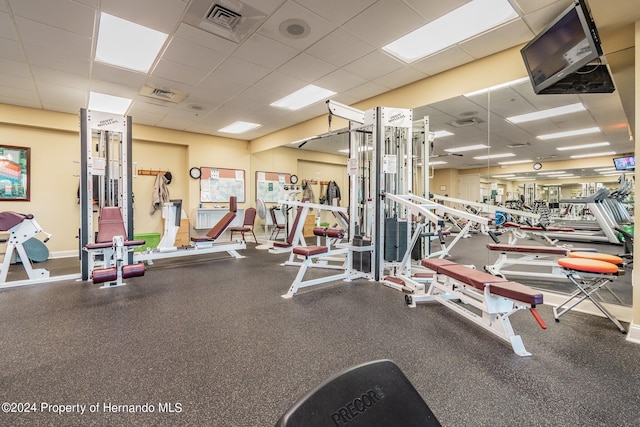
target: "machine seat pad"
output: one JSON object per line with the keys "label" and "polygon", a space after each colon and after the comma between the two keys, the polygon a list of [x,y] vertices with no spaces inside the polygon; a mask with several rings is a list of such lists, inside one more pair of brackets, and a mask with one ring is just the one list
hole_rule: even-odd
{"label": "machine seat pad", "polygon": [[126,240],[128,241],[124,241],[124,246],[130,247],[131,246],[140,246],[145,244],[147,242],[144,240]]}
{"label": "machine seat pad", "polygon": [[298,246],[293,248],[293,253],[298,255],[302,255],[306,257],[326,253],[328,252],[328,247],[324,246]]}
{"label": "machine seat pad", "polygon": [[386,281],[387,281],[401,285],[404,285],[405,283],[403,279],[393,276],[387,276],[383,279]]}
{"label": "machine seat pad", "polygon": [[523,230],[534,231],[560,232],[571,232],[576,231],[572,228],[568,227],[546,227],[546,229],[543,228],[539,226],[533,226],[523,225],[519,227]]}
{"label": "machine seat pad", "polygon": [[536,291],[525,285],[515,282],[500,282],[489,284],[491,294],[497,295],[514,300],[524,302],[532,305],[543,304],[543,296],[541,292]]}
{"label": "machine seat pad", "polygon": [[565,258],[561,258],[557,261],[559,265],[568,269],[583,272],[607,274],[618,274],[618,267],[614,264],[601,260],[582,258],[571,258],[567,257]]}
{"label": "machine seat pad", "polygon": [[91,243],[86,245],[85,248],[89,250],[91,250],[109,248],[113,246],[113,242],[102,242],[100,243]]}
{"label": "machine seat pad", "polygon": [[458,264],[443,266],[439,268],[438,273],[444,274],[454,279],[472,286],[480,290],[484,290],[485,285],[501,282],[507,282],[507,280],[482,271],[477,270]]}
{"label": "machine seat pad", "polygon": [[428,259],[430,258],[426,258],[421,260],[421,265],[424,267],[434,271],[437,273],[442,266],[451,265],[457,265],[457,264],[451,261],[443,259],[438,258]]}
{"label": "machine seat pad", "polygon": [[274,247],[287,248],[291,247],[292,246],[290,243],[286,242],[274,241],[273,244]]}
{"label": "machine seat pad", "polygon": [[594,252],[588,252],[572,251],[567,255],[571,258],[580,258],[585,259],[602,261],[610,263],[618,266],[623,264],[623,259],[619,256],[602,253]]}
{"label": "machine seat pad", "polygon": [[510,252],[536,253],[554,255],[566,255],[571,251],[565,248],[545,246],[525,245],[494,244],[487,244],[486,246],[488,249],[493,251]]}
{"label": "machine seat pad", "polygon": [[0,231],[7,231],[14,227],[20,223],[25,219],[33,219],[33,215],[29,214],[30,215],[24,215],[9,211],[0,212]]}

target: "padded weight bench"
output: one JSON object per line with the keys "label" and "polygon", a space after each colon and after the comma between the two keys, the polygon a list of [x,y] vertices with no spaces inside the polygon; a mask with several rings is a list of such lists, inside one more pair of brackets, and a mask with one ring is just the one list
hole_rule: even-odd
{"label": "padded weight bench", "polygon": [[197,248],[203,248],[212,247],[216,241],[229,227],[236,217],[237,213],[237,199],[235,196],[231,196],[229,202],[229,211],[203,236],[194,236],[190,238]]}
{"label": "padded weight bench", "polygon": [[275,427],[310,427],[333,426],[364,427],[387,427],[392,426],[415,427],[440,427],[441,425],[429,407],[408,379],[396,364],[389,360],[378,360],[353,367],[330,378],[309,392],[284,413],[277,423]]}
{"label": "padded weight bench", "polygon": [[502,226],[510,232],[509,244],[515,245],[519,239],[525,238],[529,237],[542,243],[553,247],[558,240],[553,240],[544,234],[547,232],[566,232],[568,233],[576,231],[572,228],[566,227],[548,227],[528,225],[511,222],[505,222]]}
{"label": "padded weight bench", "polygon": [[612,313],[607,310],[600,302],[593,298],[601,288],[607,289],[620,303],[620,300],[606,284],[625,273],[620,267],[623,263],[622,258],[614,255],[586,252],[570,252],[567,257],[558,259],[557,263],[563,268],[566,275],[577,288],[565,301],[558,306],[553,308],[555,320],[559,321],[560,317],[567,313],[583,301],[588,299],[608,318],[615,324],[622,333],[626,333],[626,330]]}
{"label": "padded weight bench", "polygon": [[[520,310],[528,309],[542,328],[546,330],[546,325],[535,309],[538,304],[543,304],[543,294],[520,283],[514,282],[450,261],[442,259],[422,259],[421,265],[435,272],[427,293],[423,295],[405,295],[405,300],[410,306],[415,307],[416,302],[436,301],[442,304],[510,344],[516,354],[529,357],[531,353],[527,352],[520,336],[515,334],[508,317]],[[469,309],[465,305],[473,306],[480,314]]]}
{"label": "padded weight bench", "polygon": [[120,207],[102,207],[100,213],[96,242],[87,244],[84,249],[93,255],[102,254],[104,262],[103,268],[94,268],[91,272],[91,277],[94,284],[103,283],[102,288],[125,285],[122,280],[133,277],[144,276],[145,268],[143,263],[128,264],[128,252],[146,243],[145,240],[128,240]]}
{"label": "padded weight bench", "polygon": [[34,218],[33,214],[22,214],[10,211],[0,212],[0,231],[4,231],[9,232],[9,235],[3,261],[0,267],[0,284],[5,283],[7,277],[14,251],[20,256],[20,260],[27,274],[29,280],[37,280],[49,278],[49,271],[42,268],[34,270],[24,245],[30,239],[41,233],[46,235],[45,243],[49,240],[50,234],[44,232]]}
{"label": "padded weight bench", "polygon": [[[304,210],[305,210],[304,206],[298,206],[292,227],[290,228],[286,241],[274,241],[272,248],[268,249],[270,253],[282,253],[291,252],[292,248],[298,243],[303,246],[306,244],[303,235],[303,228],[305,220],[301,219]],[[305,202],[309,200],[305,198],[301,202]],[[306,212],[305,214],[305,218],[306,220]]]}
{"label": "padded weight bench", "polygon": [[[589,249],[572,249],[561,247],[552,246],[497,244],[487,244],[486,246],[490,251],[499,252],[499,256],[493,265],[485,265],[484,269],[491,274],[502,277],[523,277],[531,279],[566,279],[566,275],[558,264],[557,259],[562,257],[566,257],[571,251],[596,252]],[[530,270],[508,270],[504,268],[516,265],[530,267]],[[546,272],[542,271],[546,268]]]}

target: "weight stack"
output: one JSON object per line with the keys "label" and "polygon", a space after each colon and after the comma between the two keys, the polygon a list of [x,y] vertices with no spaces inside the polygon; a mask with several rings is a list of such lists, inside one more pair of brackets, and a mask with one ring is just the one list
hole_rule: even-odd
{"label": "weight stack", "polygon": [[[366,273],[371,273],[371,251],[366,251],[362,252],[358,251],[353,251],[352,256],[352,269]],[[362,236],[354,236],[352,244],[359,247],[371,245],[371,238],[365,238]]]}
{"label": "weight stack", "polygon": [[384,259],[387,261],[402,261],[402,258],[407,248],[407,221],[393,218],[386,218],[385,221],[384,246]]}

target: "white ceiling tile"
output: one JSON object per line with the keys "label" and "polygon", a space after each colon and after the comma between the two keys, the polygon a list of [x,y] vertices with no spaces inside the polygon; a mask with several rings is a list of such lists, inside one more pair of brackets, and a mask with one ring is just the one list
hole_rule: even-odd
{"label": "white ceiling tile", "polygon": [[297,55],[299,51],[291,47],[254,32],[232,55],[233,57],[274,70]]}
{"label": "white ceiling tile", "polygon": [[101,0],[101,10],[107,13],[156,30],[167,34],[174,31],[179,22],[186,7],[187,3],[175,0]]}
{"label": "white ceiling tile", "polygon": [[12,22],[9,13],[0,12],[0,38],[11,40],[17,40],[17,38],[14,31]]}
{"label": "white ceiling tile", "polygon": [[267,106],[279,98],[279,96],[270,91],[269,91],[253,86],[239,94],[224,105],[225,108],[230,108],[249,113],[253,112],[260,108]]}
{"label": "white ceiling tile", "polygon": [[209,91],[226,96],[229,99],[233,97],[250,86],[252,84],[245,82],[240,82],[233,80],[226,76],[224,76],[217,72],[215,72],[207,77],[194,91],[194,93],[198,93],[202,91]]}
{"label": "white ceiling tile", "polygon": [[422,16],[425,18],[425,23],[429,22],[446,14],[469,2],[471,0],[449,0],[445,1],[439,0],[402,0],[415,10]]}
{"label": "white ceiling tile", "polygon": [[95,9],[80,4],[70,0],[60,0],[56,1],[46,0],[32,0],[28,1],[18,0],[19,1],[11,0],[10,2],[12,11],[15,16],[21,17],[47,25],[51,25],[57,28],[83,36],[89,37],[93,36]]}
{"label": "white ceiling tile", "polygon": [[137,96],[133,101],[128,112],[133,116],[134,122],[137,116],[146,117],[148,118],[146,119],[157,118],[158,121],[174,108],[173,104],[150,98],[141,96]]}
{"label": "white ceiling tile", "polygon": [[88,92],[84,90],[60,86],[56,84],[42,83],[38,83],[37,88],[43,103],[44,108],[56,111],[61,111],[52,106],[60,106],[66,109],[70,108],[74,109],[76,113],[82,108],[87,106],[88,96]]}
{"label": "white ceiling tile", "polygon": [[[258,32],[272,39],[277,40],[287,45],[302,51],[335,29],[335,25],[316,14],[290,1],[288,1],[280,8],[260,26]],[[306,24],[308,27],[308,33],[303,37],[294,37],[290,35],[285,31],[281,32],[280,26],[288,19],[293,19],[302,21],[302,25]]]}
{"label": "white ceiling tile", "polygon": [[94,62],[91,74],[93,79],[101,80],[118,84],[129,87],[138,88],[143,86],[147,78],[146,74],[108,65],[102,63]]}
{"label": "white ceiling tile", "polygon": [[356,87],[345,92],[345,95],[354,97],[360,100],[364,100],[385,92],[388,91],[388,88],[373,82],[369,82],[362,85]]}
{"label": "white ceiling tile", "polygon": [[18,90],[16,91],[23,92],[27,91],[31,92],[35,92],[36,88],[34,83],[32,79],[27,77],[27,74],[21,75],[17,75],[5,74],[6,69],[2,68],[2,73],[0,73],[0,85],[3,89],[3,93],[6,94],[11,93],[12,88]]}
{"label": "white ceiling tile", "polygon": [[322,78],[317,80],[314,84],[333,91],[339,93],[349,90],[362,84],[367,83],[365,79],[342,69],[339,69]]}
{"label": "white ceiling tile", "polygon": [[[361,13],[344,24],[343,27],[367,42],[377,47],[381,47],[417,28],[425,23],[424,19],[413,10],[403,3],[396,0],[380,0]],[[402,25],[385,25],[384,22],[402,22]]]}
{"label": "white ceiling tile", "polygon": [[86,91],[89,87],[89,78],[81,77],[77,75],[38,66],[33,66],[32,71],[35,79],[39,82],[45,82],[55,84],[66,87],[80,89]]}
{"label": "white ceiling tile", "polygon": [[379,50],[375,50],[369,54],[345,66],[344,69],[369,80],[372,80],[381,76],[397,70],[403,67],[404,65],[385,53]]}
{"label": "white ceiling tile", "polygon": [[179,37],[174,37],[161,57],[172,62],[182,64],[189,67],[209,72],[221,63],[226,56],[222,53],[207,48],[203,46]]}
{"label": "white ceiling tile", "polygon": [[91,67],[91,63],[87,56],[73,52],[62,56],[58,50],[51,50],[41,46],[32,44],[24,44],[25,52],[29,61],[32,66],[40,66],[70,73],[85,77],[89,77]]}
{"label": "white ceiling tile", "polygon": [[279,8],[286,0],[243,0],[243,3],[253,7],[257,9],[266,14],[271,14]]}
{"label": "white ceiling tile", "polygon": [[24,54],[19,43],[16,41],[0,38],[0,57],[17,61],[24,61]]}
{"label": "white ceiling tile", "polygon": [[199,113],[202,115],[214,110],[229,101],[233,97],[226,95],[208,90],[200,89],[193,92],[181,103],[176,107],[181,109],[190,108],[189,105],[195,105],[202,106],[205,111]]}
{"label": "white ceiling tile", "polygon": [[574,0],[512,0],[513,4],[517,5],[516,10],[519,8],[524,14],[529,14],[552,4],[556,4],[560,9],[568,7]]}
{"label": "white ceiling tile", "polygon": [[378,0],[350,0],[345,2],[344,0],[324,0],[320,1],[316,0],[295,0],[308,9],[320,15],[325,17],[330,21],[337,25],[341,25],[377,1]]}
{"label": "white ceiling tile", "polygon": [[556,2],[535,11],[529,13],[523,17],[523,18],[527,24],[535,34],[539,33],[543,29],[555,19],[567,7],[567,3],[563,1],[564,2]]}
{"label": "white ceiling tile", "polygon": [[459,66],[472,61],[474,58],[469,55],[461,49],[457,47],[452,47],[441,52],[411,64],[411,67],[430,75],[434,75],[446,70]]}
{"label": "white ceiling tile", "polygon": [[4,12],[8,11],[7,6],[5,2],[0,2],[0,11],[6,11]]}
{"label": "white ceiling tile", "polygon": [[394,71],[374,80],[378,84],[392,88],[397,88],[427,77],[427,74],[419,71],[412,68],[401,68],[400,70]]}
{"label": "white ceiling tile", "polygon": [[176,36],[208,48],[225,54],[229,54],[235,50],[238,46],[238,44],[220,37],[198,28],[185,23],[181,23],[176,32]]}
{"label": "white ceiling tile", "polygon": [[317,58],[336,66],[341,67],[375,50],[373,46],[367,43],[341,28],[339,28],[306,50],[306,52]]}
{"label": "white ceiling tile", "polygon": [[179,63],[177,63],[163,59],[161,59],[152,72],[152,76],[155,77],[182,83],[183,85],[195,87],[205,78],[209,71],[189,67]]}
{"label": "white ceiling tile", "polygon": [[503,25],[496,29],[473,38],[457,45],[474,58],[478,59],[509,48],[516,44],[522,44],[527,42],[532,39],[534,35],[522,19],[518,19]]}
{"label": "white ceiling tile", "polygon": [[97,80],[92,80],[90,87],[90,91],[100,93],[108,94],[129,99],[135,99],[138,95],[138,90],[135,88],[127,87],[120,85],[114,84],[110,82],[101,81]]}
{"label": "white ceiling tile", "polygon": [[8,104],[37,109],[41,109],[43,108],[39,98],[35,91],[26,91],[14,88],[9,88],[0,86],[0,103]]}
{"label": "white ceiling tile", "polygon": [[261,80],[257,82],[254,86],[262,89],[271,91],[272,93],[285,95],[295,91],[307,85],[306,82],[302,80],[294,78],[282,73],[276,71],[271,73]]}
{"label": "white ceiling tile", "polygon": [[184,130],[196,122],[199,118],[197,113],[190,111],[175,109],[171,111],[160,120],[157,125],[161,127],[165,127],[173,129]]}
{"label": "white ceiling tile", "polygon": [[215,74],[226,77],[231,80],[237,81],[247,85],[251,85],[266,76],[271,70],[253,63],[248,62],[238,58],[230,57],[224,61],[216,71]]}
{"label": "white ceiling tile", "polygon": [[31,44],[36,45],[42,49],[66,55],[82,56],[88,59],[91,53],[92,45],[91,37],[82,36],[47,25],[22,18],[16,16],[15,20],[18,30],[21,34],[21,41],[26,44]]}
{"label": "white ceiling tile", "polygon": [[[21,77],[28,76],[29,72],[29,69],[26,63],[19,61],[15,61],[10,59],[0,58],[0,66],[1,74],[6,77],[13,76],[17,76]],[[2,80],[0,77],[0,84],[2,84]]]}
{"label": "white ceiling tile", "polygon": [[335,70],[336,66],[330,64],[317,58],[305,53],[301,53],[285,64],[282,65],[278,70],[283,73],[307,82],[311,82]]}

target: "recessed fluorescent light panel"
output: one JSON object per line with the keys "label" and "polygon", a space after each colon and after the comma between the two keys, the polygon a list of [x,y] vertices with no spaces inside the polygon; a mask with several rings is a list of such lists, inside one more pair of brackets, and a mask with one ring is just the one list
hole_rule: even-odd
{"label": "recessed fluorescent light panel", "polygon": [[509,121],[513,123],[521,123],[543,119],[553,117],[559,116],[572,113],[581,111],[585,111],[586,109],[582,103],[574,103],[576,104],[565,105],[565,106],[548,109],[535,112],[506,118]]}
{"label": "recessed fluorescent light panel", "polygon": [[439,138],[449,136],[455,135],[453,133],[445,130],[441,130],[439,131],[433,132],[433,134],[435,138]]}
{"label": "recessed fluorescent light panel", "polygon": [[101,13],[95,60],[100,62],[136,71],[147,73],[158,55],[167,38],[166,34],[105,13]]}
{"label": "recessed fluorescent light panel", "polygon": [[336,94],[336,92],[313,85],[308,85],[295,92],[269,105],[275,107],[295,111],[303,108],[322,100],[330,97]]}
{"label": "recessed fluorescent light panel", "polygon": [[608,146],[611,144],[608,142],[601,142],[597,143],[585,144],[569,146],[561,147],[557,147],[557,150],[562,151],[572,150],[583,149],[598,147],[604,146]]}
{"label": "recessed fluorescent light panel", "polygon": [[124,114],[133,100],[125,98],[94,92],[90,92],[89,98],[88,109],[90,110],[106,112],[116,114]]}
{"label": "recessed fluorescent light panel", "polygon": [[444,151],[452,153],[455,153],[469,151],[489,148],[489,146],[488,145],[480,144],[475,144],[477,145],[466,146],[454,148],[446,149]]}
{"label": "recessed fluorescent light panel", "polygon": [[498,162],[499,165],[509,165],[518,164],[529,163],[533,163],[533,161],[527,159],[525,160],[506,161]]}
{"label": "recessed fluorescent light panel", "polygon": [[516,174],[503,174],[501,175],[496,175],[490,176],[493,178],[507,178],[516,177]]}
{"label": "recessed fluorescent light panel", "polygon": [[243,133],[261,126],[262,125],[254,123],[241,121],[237,121],[223,128],[219,129],[219,132],[231,133],[238,134]]}
{"label": "recessed fluorescent light panel", "polygon": [[537,175],[551,175],[564,174],[567,172],[565,171],[549,171],[547,172],[538,172]]}
{"label": "recessed fluorescent light panel", "polygon": [[428,165],[431,166],[447,164],[447,162],[445,161],[432,161],[434,162],[429,162]]}
{"label": "recessed fluorescent light panel", "polygon": [[599,127],[590,127],[592,128],[587,128],[570,131],[561,132],[549,134],[541,135],[536,137],[537,139],[544,140],[554,139],[566,137],[577,136],[601,132],[601,130]]}
{"label": "recessed fluorescent light panel", "polygon": [[518,17],[518,15],[507,0],[474,0],[423,26],[383,47],[384,50],[405,62],[411,63],[489,30],[495,27]]}
{"label": "recessed fluorescent light panel", "polygon": [[[361,146],[359,147],[358,148],[358,152],[370,151],[373,150],[373,147],[369,146]],[[338,152],[347,153],[349,153],[349,149],[340,149],[342,150],[338,150]]]}
{"label": "recessed fluorescent light panel", "polygon": [[516,155],[512,153],[498,153],[500,154],[495,154],[480,156],[473,157],[473,159],[478,160],[482,160],[498,158],[501,158],[512,157]]}
{"label": "recessed fluorescent light panel", "polygon": [[579,158],[599,157],[602,156],[614,155],[617,153],[614,151],[607,151],[609,152],[591,153],[590,154],[574,155],[570,156],[570,158],[578,159]]}

